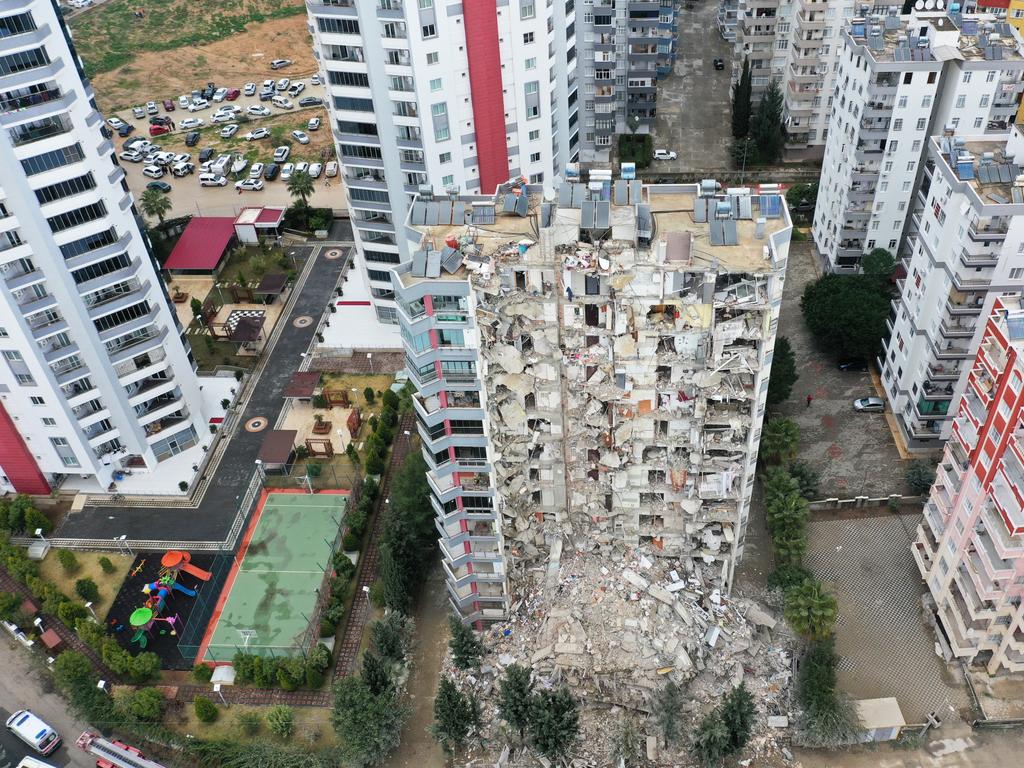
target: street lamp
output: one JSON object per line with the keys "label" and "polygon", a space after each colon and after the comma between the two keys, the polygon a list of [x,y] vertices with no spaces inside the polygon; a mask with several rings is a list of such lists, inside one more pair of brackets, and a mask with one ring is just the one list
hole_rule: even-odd
{"label": "street lamp", "polygon": [[369,363],[370,371],[371,375],[372,374],[374,373],[373,368],[372,357],[372,353],[366,353],[366,357]]}

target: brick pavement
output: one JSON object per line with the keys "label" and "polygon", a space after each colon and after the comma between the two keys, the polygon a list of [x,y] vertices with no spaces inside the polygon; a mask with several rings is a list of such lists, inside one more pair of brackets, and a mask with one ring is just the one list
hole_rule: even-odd
{"label": "brick pavement", "polygon": [[[331,373],[348,373],[371,374],[394,373],[402,369],[405,363],[404,353],[399,351],[367,350],[353,349],[351,355],[334,354],[322,352],[315,352],[314,357],[310,365],[310,370]],[[372,361],[366,358],[366,352],[372,352]]]}

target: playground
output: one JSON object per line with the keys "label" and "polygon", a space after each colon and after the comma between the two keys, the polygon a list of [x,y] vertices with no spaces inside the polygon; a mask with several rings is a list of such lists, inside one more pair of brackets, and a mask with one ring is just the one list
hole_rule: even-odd
{"label": "playground", "polygon": [[215,578],[211,572],[215,561],[213,554],[171,551],[141,553],[136,557],[109,610],[106,621],[108,631],[128,650],[134,653],[145,651],[153,652],[160,656],[164,669],[189,669],[193,663],[183,656],[178,647],[179,640],[201,598],[210,599],[220,588],[224,578]]}
{"label": "playground", "polygon": [[267,656],[286,656],[305,652],[317,636],[314,620],[325,574],[330,568],[347,502],[347,491],[328,491],[311,494],[296,490],[270,492],[265,490],[244,537],[195,660],[216,663],[228,663],[239,650]]}

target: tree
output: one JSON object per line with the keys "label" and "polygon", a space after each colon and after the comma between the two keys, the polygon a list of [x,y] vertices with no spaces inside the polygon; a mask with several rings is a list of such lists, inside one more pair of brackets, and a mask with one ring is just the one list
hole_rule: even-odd
{"label": "tree", "polygon": [[800,672],[797,682],[797,699],[801,708],[796,724],[800,742],[809,746],[832,748],[857,742],[862,732],[862,726],[855,708],[850,700],[839,692],[837,682],[838,657],[834,650],[834,638],[830,636],[811,645],[800,666]]}
{"label": "tree", "polygon": [[792,420],[784,418],[772,418],[764,426],[760,440],[760,451],[762,458],[769,462],[775,463],[792,458],[796,453],[800,436],[799,426]]}
{"label": "tree", "polygon": [[655,712],[662,734],[663,743],[666,747],[675,743],[680,735],[680,726],[679,717],[683,702],[682,691],[678,684],[670,680],[656,693]]}
{"label": "tree", "polygon": [[788,466],[789,475],[795,480],[798,486],[800,495],[809,501],[815,499],[819,494],[818,488],[819,482],[819,474],[810,467],[810,465],[803,461],[792,461]]}
{"label": "tree", "polygon": [[116,568],[110,559],[106,556],[102,556],[98,559],[98,563],[103,573],[109,575],[115,572]]}
{"label": "tree", "polygon": [[875,248],[861,258],[861,266],[863,274],[869,277],[876,278],[886,281],[890,278],[896,266],[896,261],[893,255],[887,250],[883,248]]}
{"label": "tree", "polygon": [[69,550],[59,550],[57,554],[58,560],[65,574],[69,575],[73,575],[79,570],[80,566],[79,562],[75,554]]}
{"label": "tree", "polygon": [[172,208],[172,203],[168,196],[164,193],[156,189],[146,189],[141,196],[140,201],[140,207],[145,215],[151,218],[157,218],[161,225]]}
{"label": "tree", "polygon": [[751,123],[750,136],[757,146],[761,162],[770,164],[776,162],[782,155],[786,136],[783,121],[783,95],[778,82],[773,80],[762,95],[760,103]]}
{"label": "tree", "polygon": [[203,696],[197,696],[193,702],[193,709],[196,716],[199,721],[205,723],[211,723],[216,721],[219,716],[219,709],[210,699]]}
{"label": "tree", "polygon": [[915,460],[909,464],[906,471],[905,478],[907,484],[915,495],[920,495],[928,493],[935,480],[936,474],[936,470],[935,466],[932,462],[925,460]]}
{"label": "tree", "polygon": [[786,192],[786,199],[791,212],[795,212],[803,218],[809,218],[809,214],[812,213],[816,205],[819,188],[818,182],[814,182],[809,184],[804,183],[791,185]]}
{"label": "tree", "polygon": [[235,722],[244,735],[250,737],[255,736],[261,729],[263,722],[263,718],[258,711],[251,711],[249,712],[239,712],[235,718]]}
{"label": "tree", "polygon": [[729,733],[730,752],[734,754],[742,751],[750,737],[754,723],[756,709],[752,696],[742,682],[729,692],[721,706],[721,715]]}
{"label": "tree", "polygon": [[533,696],[533,686],[530,668],[516,664],[511,664],[506,668],[504,677],[499,684],[498,701],[502,716],[509,725],[518,732],[521,741],[530,722],[531,703]]}
{"label": "tree", "polygon": [[706,715],[695,730],[691,747],[691,752],[705,767],[712,768],[720,764],[730,753],[730,732],[722,716],[720,708],[716,708]]}
{"label": "tree", "polygon": [[743,169],[760,163],[760,156],[758,148],[754,141],[749,135],[740,139],[734,140],[730,149],[730,154],[734,167]]}
{"label": "tree", "polygon": [[765,503],[766,520],[769,529],[773,535],[787,538],[796,533],[804,531],[810,513],[810,509],[807,501],[798,491],[794,490],[783,496],[775,497]]}
{"label": "tree", "polygon": [[806,552],[808,544],[806,530],[800,529],[781,532],[773,536],[772,543],[776,561],[779,567],[788,566],[801,567],[803,557]]}
{"label": "tree", "polygon": [[292,707],[285,705],[278,705],[270,708],[267,712],[265,718],[268,730],[273,734],[286,741],[290,739],[294,732],[294,711]]}
{"label": "tree", "polygon": [[370,651],[363,654],[361,676],[372,694],[376,696],[384,693],[391,688],[392,682],[388,663],[381,657]]}
{"label": "tree", "polygon": [[395,662],[403,662],[410,646],[414,628],[413,620],[398,612],[391,612],[383,618],[373,623],[371,630],[371,641],[376,652],[386,659]]}
{"label": "tree", "polygon": [[450,632],[449,647],[453,662],[459,669],[466,670],[479,665],[483,652],[483,644],[472,628],[463,623],[457,616],[451,615],[449,619],[449,626]]}
{"label": "tree", "polygon": [[752,110],[751,100],[752,90],[752,77],[748,58],[744,58],[740,79],[733,85],[732,98],[732,113],[731,124],[733,138],[741,139],[749,134]]}
{"label": "tree", "polygon": [[448,676],[443,676],[440,681],[434,704],[434,721],[430,729],[433,736],[447,754],[454,754],[462,747],[469,732],[470,706],[467,697],[459,691],[454,682]]}
{"label": "tree", "polygon": [[772,361],[766,403],[769,409],[789,398],[794,384],[799,378],[796,368],[796,360],[790,344],[786,337],[779,337],[776,341]]}
{"label": "tree", "polygon": [[140,688],[130,692],[125,698],[122,705],[125,712],[135,718],[149,722],[158,722],[163,716],[166,705],[166,699],[160,691],[154,688]]}
{"label": "tree", "polygon": [[801,585],[791,588],[785,595],[784,613],[786,620],[797,633],[811,640],[820,640],[830,635],[836,618],[837,604],[834,596],[826,591],[821,583],[813,579],[807,579]]}
{"label": "tree", "polygon": [[287,183],[287,190],[292,197],[300,199],[302,208],[308,208],[308,198],[314,193],[314,184],[313,180],[306,171],[299,171],[292,174]]}
{"label": "tree", "polygon": [[617,723],[612,742],[613,749],[612,753],[615,764],[619,766],[629,766],[641,758],[642,752],[640,733],[637,729],[635,717],[630,714],[621,717]]}
{"label": "tree", "polygon": [[383,407],[397,411],[400,404],[400,399],[396,392],[389,388],[390,389],[385,390],[382,396],[382,401]]}
{"label": "tree", "polygon": [[41,512],[34,507],[31,507],[26,510],[24,518],[24,528],[26,533],[34,535],[37,530],[41,530],[44,535],[50,534],[53,526],[52,522]]}
{"label": "tree", "polygon": [[778,589],[785,593],[794,587],[798,586],[803,583],[806,579],[812,578],[811,573],[801,565],[788,562],[782,562],[768,575],[767,584],[770,589]]}
{"label": "tree", "polygon": [[87,609],[79,604],[66,600],[61,602],[57,609],[57,617],[67,626],[72,627],[77,620],[85,618],[88,614]]}
{"label": "tree", "polygon": [[578,705],[567,687],[563,686],[553,691],[541,691],[533,697],[530,715],[530,738],[535,749],[550,760],[555,761],[562,759],[570,750],[579,734],[579,720]]}
{"label": "tree", "polygon": [[99,599],[100,594],[96,584],[89,576],[75,581],[75,591],[83,600],[95,602]]}
{"label": "tree", "polygon": [[91,685],[94,678],[93,666],[89,659],[83,654],[76,651],[66,650],[57,656],[53,666],[54,680],[58,688],[67,694],[77,686],[86,685]]}
{"label": "tree", "polygon": [[806,325],[820,347],[830,350],[839,356],[870,358],[880,349],[882,339],[886,333],[886,320],[890,311],[891,298],[888,287],[875,279],[864,275],[845,275],[829,274],[806,286],[801,301],[801,309]]}
{"label": "tree", "polygon": [[343,760],[358,766],[380,763],[399,743],[402,727],[407,715],[406,707],[398,700],[393,691],[377,696],[372,694],[362,677],[353,675],[341,679],[335,687],[335,695],[332,713],[332,722],[341,742],[340,752]]}

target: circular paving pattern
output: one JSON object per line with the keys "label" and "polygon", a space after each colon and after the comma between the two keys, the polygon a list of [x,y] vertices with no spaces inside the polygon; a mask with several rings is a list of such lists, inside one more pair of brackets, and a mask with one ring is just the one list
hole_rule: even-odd
{"label": "circular paving pattern", "polygon": [[325,259],[331,260],[335,260],[341,258],[345,252],[341,249],[330,249],[323,253]]}
{"label": "circular paving pattern", "polygon": [[293,326],[299,328],[304,328],[310,326],[313,322],[313,317],[306,315],[296,317],[293,321]]}
{"label": "circular paving pattern", "polygon": [[268,420],[263,417],[255,417],[246,422],[245,426],[245,430],[251,433],[262,432],[268,425]]}

